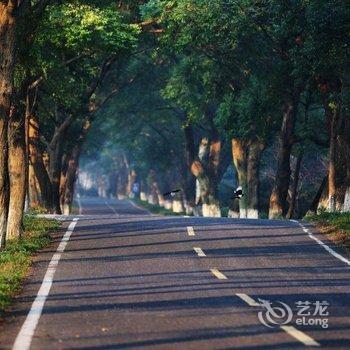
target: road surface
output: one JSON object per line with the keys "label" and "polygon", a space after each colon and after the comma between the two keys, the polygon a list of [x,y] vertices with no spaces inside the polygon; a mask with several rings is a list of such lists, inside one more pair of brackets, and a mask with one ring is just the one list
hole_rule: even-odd
{"label": "road surface", "polygon": [[[308,227],[302,228],[297,222],[216,218],[163,217],[150,214],[126,201],[95,199],[81,199],[81,215],[66,218],[61,232],[56,234],[54,243],[38,255],[22,292],[16,299],[11,314],[0,327],[0,348],[11,349],[17,339],[15,349],[86,349],[300,349],[316,347],[327,349],[350,349],[350,286],[348,257]],[[261,306],[262,300],[267,300],[280,307],[279,311],[275,308],[269,313]],[[304,324],[296,324],[299,311],[312,314],[304,317]],[[314,323],[317,318],[328,325],[328,329]],[[322,239],[328,246],[323,246],[314,239]],[[307,302],[311,303],[305,311],[300,309]],[[290,308],[293,315],[292,320],[287,320]],[[342,255],[334,256],[335,250]],[[325,301],[329,306],[322,306]]]}

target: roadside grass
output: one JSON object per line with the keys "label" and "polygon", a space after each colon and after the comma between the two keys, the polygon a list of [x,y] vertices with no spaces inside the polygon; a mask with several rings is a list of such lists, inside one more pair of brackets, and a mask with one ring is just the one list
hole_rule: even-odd
{"label": "roadside grass", "polygon": [[330,239],[336,243],[343,246],[350,252],[350,213],[335,212],[331,213],[326,211],[322,211],[316,215],[309,215],[305,217],[306,220],[311,222],[315,224],[318,229],[323,233],[327,234]]}
{"label": "roadside grass", "polygon": [[141,206],[146,209],[152,213],[160,215],[170,216],[179,216],[186,215],[185,212],[178,213],[174,213],[172,210],[166,209],[165,208],[158,205],[154,205],[136,198],[133,199],[133,201],[140,206]]}
{"label": "roadside grass", "polygon": [[35,205],[37,206],[31,206],[31,207],[28,212],[29,215],[46,214],[48,214],[48,212],[46,208],[39,205]]}
{"label": "roadside grass", "polygon": [[58,221],[43,218],[39,218],[32,215],[26,215],[24,218],[24,227],[25,233],[23,238],[21,239],[8,242],[4,250],[0,251],[0,316],[2,316],[6,308],[11,302],[12,297],[19,291],[22,281],[26,275],[31,264],[33,253],[41,249],[51,241],[50,231],[51,232],[59,228],[60,224]]}

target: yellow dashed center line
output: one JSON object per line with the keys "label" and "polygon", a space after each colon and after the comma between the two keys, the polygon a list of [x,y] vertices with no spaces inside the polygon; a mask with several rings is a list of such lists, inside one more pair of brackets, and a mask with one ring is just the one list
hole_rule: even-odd
{"label": "yellow dashed center line", "polygon": [[217,269],[212,269],[209,271],[211,271],[213,275],[219,279],[224,280],[222,279],[227,279],[227,277]]}
{"label": "yellow dashed center line", "polygon": [[195,247],[193,248],[195,252],[196,252],[199,257],[206,257],[206,255],[203,250],[199,247]]}
{"label": "yellow dashed center line", "polygon": [[187,231],[189,236],[195,236],[195,232],[192,226],[187,226]]}

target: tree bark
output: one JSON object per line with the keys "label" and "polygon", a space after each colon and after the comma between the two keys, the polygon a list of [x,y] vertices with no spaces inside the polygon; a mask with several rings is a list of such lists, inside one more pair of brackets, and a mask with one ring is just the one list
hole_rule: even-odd
{"label": "tree bark", "polygon": [[217,168],[221,145],[219,140],[215,139],[210,141],[206,138],[202,138],[199,147],[198,158],[192,162],[191,169],[192,174],[195,176],[198,182],[199,198],[202,205],[203,216],[210,217],[220,217],[221,215],[219,204],[217,186]]}
{"label": "tree bark", "polygon": [[147,180],[146,180],[142,178],[140,182],[140,200],[145,201],[147,201],[148,195],[149,190]]}
{"label": "tree bark", "polygon": [[[73,121],[73,117],[70,115],[64,117],[60,125],[55,127],[55,130],[52,138],[47,146],[47,150],[49,154],[49,175],[51,183],[52,191],[52,198],[53,210],[55,214],[61,214],[60,199],[60,185],[62,166],[63,149],[64,143],[64,138],[70,126]],[[57,113],[57,116],[63,117],[62,113]]]}
{"label": "tree bark", "polygon": [[42,205],[40,189],[38,186],[37,180],[35,174],[33,166],[29,163],[28,176],[28,190],[29,204],[29,208],[34,208],[40,206],[45,206],[43,205]]}
{"label": "tree bark", "polygon": [[186,203],[188,207],[188,212],[194,211],[196,202],[196,180],[195,176],[191,173],[191,167],[192,163],[195,158],[195,144],[192,125],[187,124],[183,127],[185,139],[185,158],[187,167],[183,169],[184,174],[187,174],[184,176],[185,182],[184,186],[185,197]]}
{"label": "tree bark", "polygon": [[307,214],[311,215],[315,215],[317,212],[318,207],[320,200],[328,182],[328,175],[326,175],[323,179],[315,196],[309,210]]}
{"label": "tree bark", "polygon": [[[31,114],[29,121],[28,131],[29,147],[29,158],[30,164],[33,168],[35,176],[39,184],[41,200],[44,205],[46,210],[50,213],[52,212],[52,191],[50,179],[43,160],[43,156],[39,146],[40,140],[38,120],[35,114]],[[34,184],[34,180],[30,178],[30,183]]]}
{"label": "tree bark", "polygon": [[336,209],[336,192],[337,188],[336,181],[336,139],[337,131],[336,133],[337,125],[337,111],[332,111],[330,110],[328,101],[325,97],[324,106],[326,113],[326,115],[329,120],[329,152],[328,175],[328,210],[333,213]]}
{"label": "tree bark", "polygon": [[18,4],[14,1],[0,2],[0,75],[0,163],[0,248],[5,244],[7,225],[9,199],[8,160],[8,139],[7,135],[8,129],[8,125],[13,89],[14,66],[15,60],[16,24],[15,11]]}
{"label": "tree bark", "polygon": [[342,208],[342,212],[350,212],[350,136],[349,138],[350,132],[350,117],[346,118],[343,118],[343,124],[341,127],[341,132],[339,136],[339,151],[340,149],[339,155],[343,161],[343,174],[344,183],[343,181],[344,194],[344,198]]}
{"label": "tree bark", "polygon": [[[238,184],[242,189],[244,195],[239,201],[239,208],[240,218],[247,218],[248,200],[248,190],[247,167],[247,147],[246,142],[235,138],[231,140],[233,161],[237,172]],[[253,166],[250,171],[254,171]]]}
{"label": "tree bark", "polygon": [[299,181],[300,171],[303,155],[300,151],[297,157],[297,159],[293,180],[293,184],[291,194],[291,199],[289,208],[286,217],[287,219],[291,219],[293,217],[294,213],[296,200],[298,195],[298,185]]}
{"label": "tree bark", "polygon": [[120,161],[120,167],[118,172],[117,189],[117,198],[120,199],[125,199],[127,195],[128,175],[128,170],[124,161],[125,160],[121,158]]}
{"label": "tree bark", "polygon": [[128,178],[127,193],[129,197],[132,197],[133,195],[133,191],[132,191],[134,183],[135,183],[137,176],[136,171],[133,169],[131,169],[128,174]]}
{"label": "tree bark", "polygon": [[209,184],[208,203],[204,202],[203,207],[203,216],[217,217],[221,217],[221,211],[220,207],[218,191],[219,177],[219,168],[221,161],[221,149],[222,143],[219,137],[219,133],[214,121],[215,116],[215,112],[212,106],[209,106],[206,112],[206,114],[210,127],[210,131],[209,154],[208,163],[206,167],[208,175]]}
{"label": "tree bark", "polygon": [[8,129],[8,133],[9,137],[8,141],[9,147],[8,162],[10,189],[10,194],[8,218],[7,229],[7,239],[16,239],[22,236],[23,230],[23,224],[22,220],[25,202],[27,177],[27,160],[25,136],[25,115],[22,110],[13,108],[9,122]]}
{"label": "tree bark", "polygon": [[56,142],[54,144],[50,144],[48,149],[49,155],[49,173],[51,184],[52,192],[52,196],[53,212],[56,214],[61,214],[60,199],[60,185],[62,165],[63,147],[63,134],[57,136]]}
{"label": "tree bark", "polygon": [[350,186],[348,187],[347,187],[344,198],[343,209],[342,207],[342,212],[350,212]]}
{"label": "tree bark", "polygon": [[64,206],[65,198],[64,200],[67,182],[67,178],[68,164],[70,156],[70,154],[64,153],[62,157],[61,177],[60,180],[60,191],[59,189],[60,204],[61,210],[64,214]]}
{"label": "tree bark", "polygon": [[[231,200],[229,206],[228,217],[235,218],[239,218],[239,200]],[[238,176],[237,171],[235,167],[233,167],[234,175],[234,177],[236,181],[237,184],[238,182]],[[232,151],[231,152],[232,154]],[[231,157],[232,159],[232,156]]]}
{"label": "tree bark", "polygon": [[289,100],[285,103],[283,113],[283,119],[279,139],[277,167],[275,182],[270,198],[269,217],[271,219],[279,218],[286,214],[286,201],[289,187],[291,171],[290,170],[290,157],[294,140],[294,131],[296,120],[299,96],[297,93],[292,100]]}
{"label": "tree bark", "polygon": [[147,181],[148,183],[149,192],[148,201],[149,203],[154,205],[158,205],[159,203],[158,197],[160,193],[157,178],[157,174],[155,170],[153,169],[152,168],[149,172]]}
{"label": "tree bark", "polygon": [[334,115],[331,122],[330,135],[329,155],[328,174],[328,210],[333,213],[336,209],[336,204],[335,200],[336,192],[336,181],[335,158],[336,147],[335,122],[335,117]]}
{"label": "tree bark", "polygon": [[248,151],[247,164],[247,197],[248,195],[247,204],[247,218],[251,218],[255,219],[259,218],[259,212],[260,208],[259,203],[259,184],[260,186],[259,175],[260,163],[262,152],[266,146],[262,143],[257,141],[252,141],[249,145]]}
{"label": "tree bark", "polygon": [[[186,191],[189,195],[190,199],[188,203],[193,205],[193,199],[194,201],[193,211],[196,215],[197,211],[194,206],[202,203],[202,212],[203,216],[221,217],[221,213],[219,203],[217,185],[218,187],[219,170],[221,150],[221,143],[218,131],[214,123],[215,111],[209,107],[206,111],[206,115],[210,129],[209,139],[205,137],[200,140],[198,153],[196,153],[193,129],[190,123],[187,120],[184,126],[185,148],[185,158],[189,171],[189,175],[187,181]],[[185,114],[183,119],[187,119]]]}
{"label": "tree bark", "polygon": [[79,166],[80,146],[76,144],[73,149],[69,158],[67,171],[66,176],[66,183],[64,196],[63,211],[66,216],[70,214],[74,196],[75,184],[76,183]]}

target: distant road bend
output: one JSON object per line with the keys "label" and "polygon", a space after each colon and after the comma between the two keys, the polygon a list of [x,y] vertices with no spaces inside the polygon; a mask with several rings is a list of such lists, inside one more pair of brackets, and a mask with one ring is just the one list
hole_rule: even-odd
{"label": "distant road bend", "polygon": [[[299,349],[314,347],[325,349],[350,349],[350,298],[349,259],[345,252],[340,252],[310,227],[300,226],[298,222],[220,218],[164,217],[153,215],[127,201],[81,198],[81,215],[67,218],[62,231],[55,236],[55,242],[38,256],[23,291],[14,304],[11,317],[1,325],[0,348],[7,349],[199,349]],[[262,300],[271,301],[289,316],[288,307],[292,313],[292,319],[285,323],[281,317],[273,325],[266,316],[272,316],[261,306]],[[310,306],[303,311],[311,313],[304,320],[314,320],[308,324],[296,324],[302,305]],[[328,328],[315,323],[317,318],[326,320]]]}

